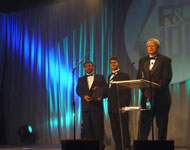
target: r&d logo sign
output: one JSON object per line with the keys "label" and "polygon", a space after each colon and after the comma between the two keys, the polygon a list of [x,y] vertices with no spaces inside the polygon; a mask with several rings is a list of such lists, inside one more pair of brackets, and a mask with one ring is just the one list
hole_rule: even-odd
{"label": "r&d logo sign", "polygon": [[183,81],[190,78],[190,69],[186,69],[190,67],[190,0],[179,0],[174,2],[171,0],[144,0],[138,1],[140,0],[134,0],[126,16],[125,29],[125,44],[127,52],[132,62],[135,61],[136,63],[136,69],[137,67],[138,61],[142,56],[147,54],[146,49],[146,41],[150,38],[155,37],[153,38],[158,38],[161,42],[161,46],[160,53],[172,58],[173,78],[172,82],[178,82]]}

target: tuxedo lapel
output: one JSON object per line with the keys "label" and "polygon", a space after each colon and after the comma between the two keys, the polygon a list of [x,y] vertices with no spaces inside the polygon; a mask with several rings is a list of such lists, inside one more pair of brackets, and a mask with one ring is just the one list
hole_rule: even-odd
{"label": "tuxedo lapel", "polygon": [[97,79],[96,74],[94,74],[94,80],[90,89],[90,90],[96,85]]}
{"label": "tuxedo lapel", "polygon": [[149,74],[149,69],[150,61],[147,56],[147,60],[146,58],[143,64],[143,66],[144,70],[143,68],[144,74],[146,74],[149,78],[151,72],[151,75],[156,71],[160,63],[160,59],[162,59],[158,56],[160,55],[158,55],[153,67],[150,73]]}
{"label": "tuxedo lapel", "polygon": [[119,76],[119,71],[112,79],[113,81],[117,81]]}
{"label": "tuxedo lapel", "polygon": [[111,73],[108,77],[108,84],[110,81]]}
{"label": "tuxedo lapel", "polygon": [[84,87],[88,87],[86,88],[89,89],[88,85],[87,76],[86,74],[84,77]]}
{"label": "tuxedo lapel", "polygon": [[153,74],[159,65],[161,63],[157,60],[156,60],[153,67],[151,71],[151,76]]}
{"label": "tuxedo lapel", "polygon": [[154,65],[151,71],[151,75],[154,75],[152,74],[156,71],[160,64],[162,57],[158,54],[157,53],[157,57]]}
{"label": "tuxedo lapel", "polygon": [[143,69],[144,67],[143,71],[145,72],[142,72],[148,76],[149,76],[149,67],[150,63],[149,59],[145,59],[147,60],[143,63]]}

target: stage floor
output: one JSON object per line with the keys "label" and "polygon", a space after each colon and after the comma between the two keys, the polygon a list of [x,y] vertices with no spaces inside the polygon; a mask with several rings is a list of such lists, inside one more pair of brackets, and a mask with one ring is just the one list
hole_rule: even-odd
{"label": "stage floor", "polygon": [[[0,146],[0,150],[61,150],[61,145],[42,145],[26,146],[11,146],[13,145],[9,146],[10,145],[6,146]],[[190,148],[184,148],[176,147],[175,150],[190,150]],[[113,145],[112,147],[107,146],[105,149],[106,150],[114,150],[114,149]]]}

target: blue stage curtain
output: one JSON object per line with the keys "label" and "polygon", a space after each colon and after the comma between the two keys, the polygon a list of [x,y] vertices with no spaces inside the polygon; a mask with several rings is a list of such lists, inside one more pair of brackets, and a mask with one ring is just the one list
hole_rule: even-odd
{"label": "blue stage curtain", "polygon": [[[73,83],[77,84],[77,79],[84,74],[83,64],[87,59],[94,63],[96,73],[103,74],[107,78],[111,71],[109,64],[109,58],[114,55],[120,56],[120,69],[130,74],[131,79],[135,79],[136,73],[135,65],[139,62],[133,62],[129,56],[130,51],[134,51],[141,48],[134,45],[130,50],[126,48],[124,33],[125,20],[132,0],[77,0],[75,1],[69,1],[50,5],[40,8],[36,8],[5,14],[0,14],[0,106],[0,111],[2,120],[0,130],[2,131],[5,144],[19,144],[20,140],[17,132],[20,127],[27,124],[31,125],[36,136],[36,140],[35,144],[59,144],[62,139],[73,139],[73,122],[72,87]],[[179,83],[171,84],[172,104],[170,114],[168,129],[168,139],[175,140],[176,146],[190,146],[188,139],[189,139],[190,121],[189,117],[190,109],[190,83],[188,79]],[[130,128],[132,143],[133,139],[137,139],[138,123],[139,112],[130,112]],[[76,112],[76,136],[80,139],[81,111],[81,103],[80,99],[75,92]],[[104,100],[106,144],[113,144],[108,116],[107,99]],[[140,106],[141,91],[138,89],[132,89],[132,105],[136,106]],[[72,70],[83,57],[86,56],[85,58],[77,68],[74,77],[74,82],[72,79]],[[128,41],[133,40],[133,34],[130,33]],[[130,21],[134,24],[133,29],[136,30],[136,22]],[[183,68],[188,70],[188,65]],[[137,10],[134,10],[134,16]],[[135,42],[139,42],[137,38]]]}
{"label": "blue stage curtain", "polygon": [[[4,14],[0,14],[0,23],[1,21],[0,26],[0,85],[1,85],[3,73],[4,61],[5,52],[6,38],[5,39],[6,35],[6,15]],[[1,87],[0,90],[1,92]]]}
{"label": "blue stage curtain", "polygon": [[[6,50],[3,91],[4,107],[6,114],[5,118],[6,130],[6,140],[8,144],[16,144],[20,143],[17,131],[20,127],[26,124],[32,125],[37,135],[36,144],[59,144],[61,139],[73,139],[73,122],[72,87],[73,83],[72,76],[72,70],[83,57],[86,56],[79,66],[77,66],[74,78],[75,88],[77,83],[78,77],[84,75],[83,63],[88,60],[92,61],[95,65],[96,73],[104,74],[107,77],[110,72],[109,63],[109,59],[112,55],[112,10],[106,1],[92,1],[90,2],[82,0],[66,2],[40,8],[25,10],[13,13],[6,14],[6,35],[3,36],[6,41]],[[75,91],[76,125],[76,137],[80,139],[81,117],[81,102]],[[108,119],[107,102],[105,98],[104,102],[105,118]]]}
{"label": "blue stage curtain", "polygon": [[2,98],[3,96],[3,78],[4,64],[5,52],[6,40],[5,36],[6,38],[6,15],[4,14],[0,14],[0,121],[1,119],[0,128],[0,133],[1,131],[0,138],[0,144],[6,143],[5,142],[5,138],[4,140],[5,135],[5,131],[4,114],[4,106],[3,108],[4,102]]}

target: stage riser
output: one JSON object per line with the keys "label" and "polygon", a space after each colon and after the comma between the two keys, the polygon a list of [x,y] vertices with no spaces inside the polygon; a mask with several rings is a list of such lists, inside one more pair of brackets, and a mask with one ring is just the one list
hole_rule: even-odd
{"label": "stage riser", "polygon": [[99,147],[99,141],[95,140],[80,140],[76,139],[78,140],[62,140],[62,144],[61,147],[62,145],[62,150],[97,150],[101,149]]}
{"label": "stage riser", "polygon": [[136,140],[135,142],[134,140],[133,149],[134,150],[174,150],[174,141],[160,141],[158,140],[154,141],[150,141]]}

